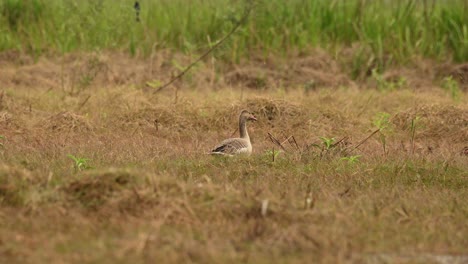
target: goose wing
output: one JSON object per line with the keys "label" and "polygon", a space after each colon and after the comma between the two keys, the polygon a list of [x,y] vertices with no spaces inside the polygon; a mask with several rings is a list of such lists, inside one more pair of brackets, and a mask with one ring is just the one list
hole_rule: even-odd
{"label": "goose wing", "polygon": [[240,138],[230,138],[232,139],[227,139],[223,141],[210,152],[213,154],[219,154],[232,155],[249,152],[249,148],[247,140]]}

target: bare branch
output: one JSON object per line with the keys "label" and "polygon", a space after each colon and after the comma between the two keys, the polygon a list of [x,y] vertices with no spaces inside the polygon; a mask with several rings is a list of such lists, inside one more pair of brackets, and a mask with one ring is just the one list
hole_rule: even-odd
{"label": "bare branch", "polygon": [[181,72],[176,76],[166,83],[158,88],[158,89],[153,92],[157,93],[166,88],[177,80],[184,76],[194,65],[201,61],[227,40],[241,25],[245,23],[252,9],[253,5],[253,0],[249,0],[249,5],[245,8],[244,13],[242,17],[231,30],[231,31],[214,45],[196,60],[193,62],[188,66]]}

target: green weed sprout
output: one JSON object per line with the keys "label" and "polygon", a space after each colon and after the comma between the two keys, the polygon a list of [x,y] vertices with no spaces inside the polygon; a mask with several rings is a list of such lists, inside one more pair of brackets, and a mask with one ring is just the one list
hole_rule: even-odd
{"label": "green weed sprout", "polygon": [[324,145],[326,150],[328,150],[332,147],[334,142],[335,142],[335,138],[331,138],[321,137],[320,138],[322,141],[323,145]]}
{"label": "green weed sprout", "polygon": [[379,131],[379,139],[382,145],[384,153],[386,154],[386,136],[384,132],[384,131],[388,129],[390,125],[390,114],[385,112],[381,112],[376,114],[373,121],[373,125],[376,126]]}
{"label": "green weed sprout", "polygon": [[86,158],[82,158],[74,156],[75,155],[68,154],[68,157],[74,161],[74,165],[75,171],[80,171],[93,168],[89,165],[89,163],[90,159]]}
{"label": "green weed sprout", "polygon": [[347,161],[347,163],[351,165],[356,163],[359,162],[359,157],[360,159],[361,155],[355,155],[348,157],[344,157],[339,160]]}
{"label": "green weed sprout", "polygon": [[265,152],[265,156],[267,156],[268,158],[268,156],[272,157],[272,158],[273,163],[277,158],[280,153],[280,151],[278,150],[273,149],[271,150],[266,150]]}

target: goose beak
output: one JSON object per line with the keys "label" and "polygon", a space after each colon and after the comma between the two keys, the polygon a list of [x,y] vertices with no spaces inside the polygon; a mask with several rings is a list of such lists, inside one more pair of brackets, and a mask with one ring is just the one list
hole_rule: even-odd
{"label": "goose beak", "polygon": [[257,118],[256,117],[252,115],[250,118],[251,120],[256,121],[257,121]]}

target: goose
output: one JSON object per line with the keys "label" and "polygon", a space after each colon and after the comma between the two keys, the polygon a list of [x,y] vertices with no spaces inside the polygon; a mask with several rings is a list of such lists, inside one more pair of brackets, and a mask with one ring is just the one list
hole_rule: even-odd
{"label": "goose", "polygon": [[212,149],[210,154],[217,155],[223,155],[232,156],[238,154],[245,154],[250,155],[252,152],[252,147],[249,135],[247,129],[246,125],[247,121],[257,121],[256,117],[253,114],[246,110],[242,110],[239,116],[239,128],[240,138],[230,138],[223,141],[213,149]]}

